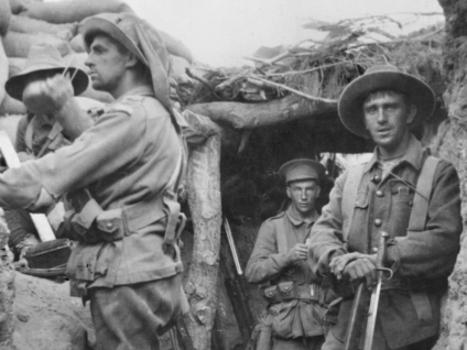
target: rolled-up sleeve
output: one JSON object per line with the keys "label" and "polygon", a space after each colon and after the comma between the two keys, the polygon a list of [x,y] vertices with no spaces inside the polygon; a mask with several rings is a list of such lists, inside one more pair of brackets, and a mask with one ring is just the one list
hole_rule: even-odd
{"label": "rolled-up sleeve", "polygon": [[287,264],[287,260],[286,253],[279,253],[277,247],[275,228],[274,224],[270,221],[265,221],[259,229],[256,242],[252,253],[248,262],[245,274],[247,279],[251,283],[261,283],[278,275]]}
{"label": "rolled-up sleeve", "polygon": [[453,166],[446,162],[441,161],[436,171],[428,211],[428,216],[425,231],[408,231],[406,236],[396,237],[388,248],[388,260],[397,269],[399,274],[403,276],[414,276],[424,278],[433,278],[444,277],[452,271],[460,247],[459,239],[462,228],[462,221],[460,211],[461,203],[459,193],[459,179],[456,171]]}

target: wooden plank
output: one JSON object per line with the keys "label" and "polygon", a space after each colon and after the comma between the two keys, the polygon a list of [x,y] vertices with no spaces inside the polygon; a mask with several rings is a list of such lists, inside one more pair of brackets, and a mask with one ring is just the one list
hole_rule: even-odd
{"label": "wooden plank", "polygon": [[[0,130],[0,150],[5,160],[8,167],[13,168],[19,167],[21,163],[15,150],[8,135],[4,130]],[[55,236],[51,226],[47,219],[46,215],[39,213],[30,213],[30,216],[41,240],[42,241],[47,241],[54,240]]]}

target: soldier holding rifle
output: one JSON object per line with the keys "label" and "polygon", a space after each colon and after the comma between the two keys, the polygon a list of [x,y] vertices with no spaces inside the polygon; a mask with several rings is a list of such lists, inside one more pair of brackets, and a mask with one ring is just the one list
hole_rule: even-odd
{"label": "soldier holding rifle", "polygon": [[[431,88],[416,77],[403,73],[391,65],[369,67],[366,73],[353,81],[345,88],[339,100],[338,110],[341,120],[347,129],[359,136],[372,139],[377,146],[370,162],[350,167],[336,182],[330,196],[330,201],[312,230],[308,244],[313,260],[313,266],[320,274],[332,274],[341,286],[345,281],[349,287],[361,281],[371,289],[379,272],[377,265],[378,243],[383,232],[388,234],[384,264],[392,270],[393,278],[382,282],[374,334],[365,335],[365,331],[357,332],[356,349],[372,343],[371,349],[412,350],[430,349],[436,341],[439,330],[441,296],[446,291],[447,279],[454,265],[459,247],[459,237],[462,227],[460,212],[459,179],[454,167],[445,161],[429,155],[411,131],[432,114],[435,104],[435,97]],[[356,320],[351,317],[355,295],[352,288],[343,289],[337,323],[330,329],[323,346],[324,350],[344,349],[348,327],[358,324],[365,325],[366,319]],[[364,336],[373,338],[369,342]]]}
{"label": "soldier holding rifle", "polygon": [[257,346],[258,350],[272,349],[276,350],[287,349],[308,349],[319,350],[324,339],[324,317],[326,297],[326,292],[320,285],[321,280],[314,276],[307,264],[308,251],[305,242],[310,229],[318,217],[316,202],[320,193],[320,185],[324,175],[324,167],[318,162],[308,159],[295,159],[283,164],[279,171],[285,180],[287,195],[291,202],[288,208],[284,211],[264,222],[259,231],[255,246],[246,268],[246,276],[249,282],[256,283],[262,283],[265,287],[263,292],[268,304],[268,314],[264,322]]}

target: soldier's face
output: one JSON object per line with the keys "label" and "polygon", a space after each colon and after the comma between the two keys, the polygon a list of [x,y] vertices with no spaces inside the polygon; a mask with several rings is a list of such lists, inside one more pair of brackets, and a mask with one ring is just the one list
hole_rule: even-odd
{"label": "soldier's face", "polygon": [[101,90],[109,92],[115,96],[114,94],[118,89],[122,81],[126,69],[128,68],[131,55],[127,52],[112,39],[105,35],[96,35],[91,44],[88,57],[85,63],[89,70],[89,75],[93,88],[97,90]]}
{"label": "soldier's face", "polygon": [[286,191],[288,196],[291,200],[291,206],[299,213],[303,215],[311,214],[314,210],[316,201],[319,196],[320,192],[320,187],[315,181],[311,180],[304,181],[299,181],[290,183],[287,187]]}
{"label": "soldier's face", "polygon": [[391,91],[383,91],[370,94],[363,104],[363,110],[365,125],[373,140],[379,148],[382,153],[387,156],[396,155],[400,153],[402,147],[406,147],[402,142],[409,133],[409,124],[413,121],[416,113],[416,107],[408,104],[403,95],[399,93]]}

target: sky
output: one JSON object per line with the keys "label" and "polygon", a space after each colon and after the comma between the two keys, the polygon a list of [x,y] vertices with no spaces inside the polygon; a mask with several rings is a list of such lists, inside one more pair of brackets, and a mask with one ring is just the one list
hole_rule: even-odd
{"label": "sky", "polygon": [[292,44],[304,39],[310,34],[300,26],[311,19],[334,22],[347,18],[363,17],[370,15],[410,12],[443,12],[437,0],[151,0],[125,0],[138,15],[148,20],[157,28],[164,30],[183,42],[192,52],[196,60],[214,66],[238,66],[249,62],[243,58],[252,55],[255,50],[261,46],[272,46]]}

